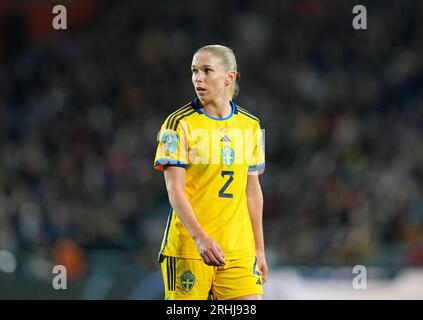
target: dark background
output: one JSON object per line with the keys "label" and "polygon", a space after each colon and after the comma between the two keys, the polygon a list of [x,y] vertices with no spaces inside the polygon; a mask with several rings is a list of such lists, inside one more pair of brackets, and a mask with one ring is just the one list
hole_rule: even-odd
{"label": "dark background", "polygon": [[[394,270],[423,266],[423,3],[419,1],[332,1],[326,0],[274,1],[116,1],[76,0],[59,3],[67,7],[68,30],[54,30],[52,26],[54,1],[0,1],[0,298],[162,299],[160,271],[156,259],[165,226],[169,206],[162,174],[153,169],[157,133],[167,115],[193,98],[190,69],[192,56],[196,49],[206,44],[223,44],[235,50],[240,74],[240,92],[236,102],[260,118],[266,130],[266,170],[261,179],[264,196],[264,227],[268,261],[271,271],[288,266],[296,267],[373,265]],[[52,269],[57,263],[67,266],[68,290],[52,290]],[[352,29],[353,7],[359,3],[367,7],[367,30]]]}

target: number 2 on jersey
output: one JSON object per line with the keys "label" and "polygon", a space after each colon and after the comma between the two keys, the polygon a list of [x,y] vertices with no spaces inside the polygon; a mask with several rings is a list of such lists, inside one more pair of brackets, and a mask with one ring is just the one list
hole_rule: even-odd
{"label": "number 2 on jersey", "polygon": [[220,190],[219,193],[219,197],[226,198],[233,198],[233,194],[227,193],[225,193],[225,191],[229,186],[232,182],[234,178],[234,172],[232,171],[222,171],[221,173],[222,177],[229,176],[229,178]]}

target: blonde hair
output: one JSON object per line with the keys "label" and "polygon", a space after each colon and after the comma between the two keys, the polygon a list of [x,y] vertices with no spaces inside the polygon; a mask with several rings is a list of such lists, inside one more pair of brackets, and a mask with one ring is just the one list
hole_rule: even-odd
{"label": "blonde hair", "polygon": [[231,95],[232,95],[231,99],[235,98],[239,92],[238,78],[238,74],[237,65],[236,59],[232,49],[222,45],[208,45],[202,47],[195,52],[194,56],[199,53],[205,51],[209,52],[216,56],[220,58],[223,66],[226,71],[236,71],[237,75],[231,87]]}

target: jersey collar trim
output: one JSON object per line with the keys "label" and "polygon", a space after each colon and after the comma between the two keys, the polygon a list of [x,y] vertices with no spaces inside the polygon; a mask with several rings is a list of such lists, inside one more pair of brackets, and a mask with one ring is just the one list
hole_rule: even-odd
{"label": "jersey collar trim", "polygon": [[219,121],[224,120],[230,119],[233,115],[238,113],[238,110],[236,105],[234,101],[232,100],[230,100],[230,104],[232,108],[232,111],[230,115],[224,118],[218,118],[211,116],[204,112],[204,110],[201,105],[201,103],[197,97],[192,101],[192,105],[193,107],[198,113],[203,114],[209,118],[215,120]]}

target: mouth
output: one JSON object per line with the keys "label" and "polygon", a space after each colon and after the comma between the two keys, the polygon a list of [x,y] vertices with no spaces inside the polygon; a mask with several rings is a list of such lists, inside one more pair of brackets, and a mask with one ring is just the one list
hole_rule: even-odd
{"label": "mouth", "polygon": [[203,97],[207,94],[207,90],[203,88],[198,88],[197,86],[196,91],[197,94],[200,98]]}

